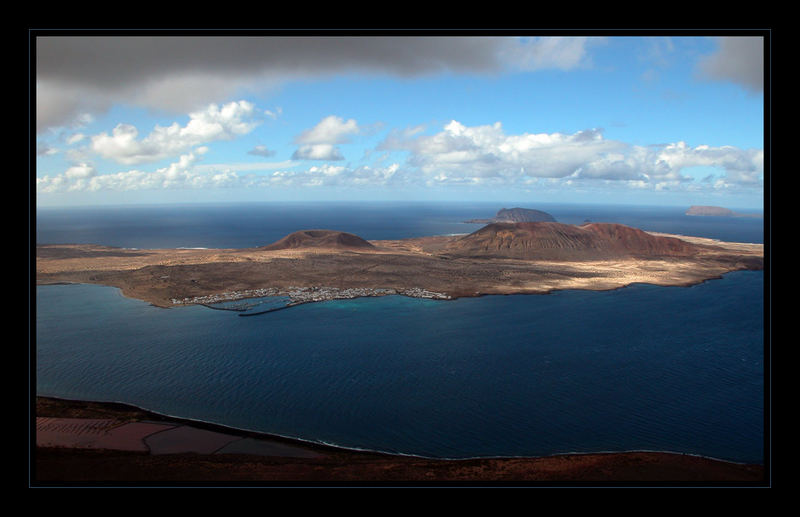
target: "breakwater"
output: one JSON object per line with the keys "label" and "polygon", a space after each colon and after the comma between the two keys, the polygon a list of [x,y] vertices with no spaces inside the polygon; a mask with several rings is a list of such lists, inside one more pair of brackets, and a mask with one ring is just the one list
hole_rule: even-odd
{"label": "breakwater", "polygon": [[243,312],[247,310],[247,308],[239,307],[217,307],[204,303],[202,303],[198,305],[200,305],[210,309],[217,310],[231,311],[238,312]]}
{"label": "breakwater", "polygon": [[283,306],[270,308],[262,311],[254,312],[251,313],[241,312],[237,315],[241,317],[255,316],[277,311],[287,309],[300,304],[309,302],[299,302],[301,303],[289,304]]}

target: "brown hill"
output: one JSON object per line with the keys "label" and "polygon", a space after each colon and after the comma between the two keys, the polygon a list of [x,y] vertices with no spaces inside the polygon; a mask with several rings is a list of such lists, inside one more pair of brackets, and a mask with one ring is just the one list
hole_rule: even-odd
{"label": "brown hill", "polygon": [[453,242],[445,250],[448,254],[464,256],[491,256],[524,259],[555,260],[598,260],[629,257],[648,258],[694,255],[697,250],[696,246],[676,238],[655,236],[638,229],[614,223],[591,223],[579,226],[553,222],[523,222],[519,223],[493,223]]}
{"label": "brown hill", "polygon": [[615,223],[588,223],[579,227],[590,231],[608,240],[620,251],[626,252],[634,256],[654,257],[677,256],[690,256],[696,254],[698,249],[695,245],[674,237],[656,236],[639,229]]}
{"label": "brown hill", "polygon": [[367,241],[356,235],[344,232],[331,230],[301,230],[290,234],[276,242],[258,249],[265,250],[275,250],[305,248],[325,248],[348,249],[374,249],[374,246]]}

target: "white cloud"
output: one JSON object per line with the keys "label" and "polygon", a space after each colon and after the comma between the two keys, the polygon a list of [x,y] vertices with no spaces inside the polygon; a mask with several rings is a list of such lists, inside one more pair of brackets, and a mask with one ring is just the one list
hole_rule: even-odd
{"label": "white cloud", "polygon": [[440,181],[463,181],[468,178],[496,178],[508,181],[525,176],[538,177],[565,177],[574,173],[588,161],[602,154],[620,149],[621,143],[604,140],[599,130],[588,130],[569,135],[559,133],[506,135],[499,122],[492,125],[467,127],[456,121],[452,121],[440,132],[430,136],[420,136],[403,140],[396,135],[382,144],[381,149],[407,150],[411,152],[409,163],[417,167],[425,174]]}
{"label": "white cloud", "polygon": [[111,174],[99,174],[91,165],[85,164],[75,165],[60,175],[37,178],[37,192],[44,193],[71,191],[92,191],[113,190],[120,191],[173,188],[189,188],[223,186],[218,178],[219,174],[198,174],[191,169],[194,164],[207,149],[201,146],[193,152],[181,156],[176,162],[152,172],[133,170]]}
{"label": "white cloud", "polygon": [[[404,151],[408,153],[405,165],[351,167],[329,163],[298,170],[299,163],[294,161],[197,165],[206,147],[196,148],[168,166],[152,172],[133,170],[111,174],[100,174],[84,159],[60,175],[37,179],[37,190],[42,193],[75,190],[122,190],[237,187],[245,188],[359,187],[363,186],[402,187],[482,186],[509,188],[575,188],[616,185],[633,189],[667,190],[672,189],[751,189],[763,186],[764,155],[762,150],[744,149],[728,146],[689,145],[684,142],[647,146],[639,146],[605,138],[601,129],[588,129],[571,133],[534,133],[506,134],[500,121],[489,125],[467,126],[453,119],[434,134],[424,134],[418,129],[391,132],[378,148],[387,151]],[[328,139],[341,142],[358,127],[339,119],[326,131],[308,131],[306,135],[319,135],[310,141]],[[338,157],[335,144],[302,145],[314,157],[330,159]],[[721,174],[707,180],[695,180],[686,170],[695,167],[717,168]],[[351,128],[347,131],[330,130],[343,127]],[[143,142],[132,135],[131,142]],[[327,127],[319,124],[314,130]]]}
{"label": "white cloud", "polygon": [[298,160],[325,160],[334,161],[343,160],[344,157],[338,148],[331,144],[315,144],[311,145],[304,145],[298,148],[293,155],[291,159]]}
{"label": "white cloud", "polygon": [[264,114],[268,117],[274,120],[281,116],[282,112],[282,108],[281,107],[277,107],[274,111],[270,110],[264,110]]}
{"label": "white cloud", "polygon": [[589,129],[572,134],[550,133],[506,135],[499,122],[492,125],[467,127],[456,121],[452,121],[434,135],[406,136],[394,132],[379,146],[383,150],[409,150],[408,165],[418,169],[428,184],[485,184],[512,185],[526,182],[531,178],[550,178],[581,181],[602,180],[625,182],[645,182],[652,186],[684,183],[692,179],[680,173],[684,168],[703,165],[718,167],[726,172],[727,181],[745,184],[758,185],[763,175],[763,152],[758,150],[744,150],[733,147],[688,146],[683,142],[654,147],[633,146],[622,142],[604,139],[601,129]]}
{"label": "white cloud", "polygon": [[254,104],[244,101],[227,103],[221,107],[214,104],[210,105],[204,110],[191,113],[189,122],[184,126],[174,123],[168,127],[156,126],[150,134],[139,140],[137,127],[127,124],[118,124],[112,131],[111,135],[105,132],[91,137],[91,149],[103,157],[125,164],[135,164],[163,159],[177,154],[197,145],[217,140],[226,140],[251,132],[259,122],[254,118],[255,112]]}
{"label": "white cloud", "polygon": [[89,178],[96,175],[97,173],[93,166],[83,163],[82,164],[76,165],[69,168],[65,171],[64,176],[69,179],[78,179]]}
{"label": "white cloud", "polygon": [[354,168],[325,164],[321,166],[313,166],[305,170],[297,171],[276,171],[267,177],[259,179],[258,186],[289,187],[293,188],[302,187],[342,187],[385,186],[395,183],[404,183],[409,178],[401,177],[399,164],[394,163],[386,167],[374,167],[365,166]]}
{"label": "white cloud", "polygon": [[527,38],[507,40],[500,54],[509,65],[525,70],[557,69],[568,70],[588,65],[588,48],[590,44],[605,41],[604,38],[576,37],[536,37],[534,38]]}
{"label": "white cloud", "polygon": [[85,135],[81,133],[76,133],[72,135],[68,137],[67,136],[66,143],[69,145],[73,145],[80,142],[81,141],[85,138]]}
{"label": "white cloud", "polygon": [[353,118],[345,121],[340,117],[334,115],[330,115],[321,120],[316,126],[303,132],[295,138],[295,142],[299,144],[338,144],[347,142],[350,136],[359,133],[359,128],[357,123]]}
{"label": "white cloud", "polygon": [[294,154],[292,159],[323,160],[344,160],[340,150],[334,145],[349,142],[351,136],[359,133],[361,129],[353,118],[346,120],[334,115],[330,115],[321,120],[317,125],[303,132],[295,138],[295,143],[301,144]]}
{"label": "white cloud", "polygon": [[759,184],[763,175],[763,150],[744,150],[731,146],[712,147],[705,145],[694,147],[687,146],[684,142],[678,142],[664,147],[650,160],[665,164],[669,170],[680,170],[684,168],[698,166],[705,166],[718,167],[726,172],[726,181],[741,184]]}
{"label": "white cloud", "polygon": [[324,176],[330,176],[328,177],[338,176],[344,172],[346,168],[342,166],[334,166],[327,164],[321,166],[313,166],[308,170],[309,174],[314,175],[320,174]]}
{"label": "white cloud", "polygon": [[275,151],[269,149],[263,145],[256,145],[252,150],[248,151],[248,154],[259,156],[267,157],[275,155]]}
{"label": "white cloud", "polygon": [[[404,181],[399,173],[399,165],[394,163],[386,167],[373,168],[366,166],[355,168],[329,164],[315,166],[302,170],[273,170],[294,164],[290,162],[251,164],[217,164],[201,165],[196,163],[207,150],[203,146],[179,157],[176,162],[152,172],[143,171],[136,169],[109,174],[100,174],[90,165],[82,164],[72,167],[62,174],[37,178],[37,193],[42,194],[65,192],[131,191],[177,189],[252,188],[293,188],[335,186],[357,187],[364,186],[384,186],[393,181]],[[265,174],[269,169],[274,171]]]}

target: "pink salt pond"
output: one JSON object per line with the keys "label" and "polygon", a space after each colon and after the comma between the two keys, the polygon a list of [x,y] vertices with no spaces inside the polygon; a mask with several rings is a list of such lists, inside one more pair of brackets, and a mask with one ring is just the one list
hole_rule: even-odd
{"label": "pink salt pond", "polygon": [[237,436],[183,425],[141,421],[125,423],[110,419],[89,419],[36,417],[36,444],[40,447],[57,447],[103,449],[148,452],[155,455],[183,453],[216,454],[252,454],[266,456],[281,456],[311,458],[322,456],[308,449],[265,439],[244,438]]}
{"label": "pink salt pond", "polygon": [[123,423],[109,419],[37,418],[36,437],[37,446],[107,449],[149,452],[143,439],[153,434],[174,428],[174,425],[141,422]]}

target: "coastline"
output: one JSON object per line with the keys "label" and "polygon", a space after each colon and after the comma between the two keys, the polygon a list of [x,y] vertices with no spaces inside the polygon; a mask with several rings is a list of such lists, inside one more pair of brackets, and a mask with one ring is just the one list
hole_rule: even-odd
{"label": "coastline", "polygon": [[[761,271],[761,269],[747,269],[743,268],[720,272],[716,275],[693,279],[682,282],[666,283],[635,281],[600,287],[556,287],[545,290],[509,291],[492,292],[447,294],[443,293],[432,293],[438,296],[417,296],[403,292],[397,292],[393,289],[378,288],[373,290],[383,292],[372,294],[363,294],[351,296],[333,296],[324,298],[289,301],[284,305],[256,312],[247,312],[248,308],[234,308],[216,307],[210,304],[254,300],[268,295],[260,294],[224,293],[197,297],[196,299],[170,305],[161,304],[136,296],[127,295],[124,288],[116,285],[85,281],[36,282],[36,286],[79,285],[100,285],[116,288],[122,297],[140,301],[162,309],[176,308],[194,305],[200,306],[213,310],[236,312],[242,317],[254,316],[287,309],[298,306],[319,302],[388,296],[406,296],[411,298],[430,299],[441,301],[451,301],[463,298],[479,298],[488,296],[539,295],[547,295],[562,291],[574,290],[603,292],[620,290],[636,285],[651,285],[661,287],[678,287],[687,288],[703,284],[710,281],[723,279],[726,275],[740,271]],[[304,289],[311,290],[324,290],[329,288],[321,286],[312,286]],[[274,288],[275,292],[286,292]]]}
{"label": "coastline", "polygon": [[605,291],[640,283],[667,286],[694,285],[732,271],[763,269],[763,245],[721,242],[709,239],[680,236],[684,241],[697,246],[696,255],[582,260],[530,260],[506,257],[453,256],[440,253],[451,237],[418,238],[395,241],[372,241],[375,247],[367,251],[341,250],[321,248],[282,250],[243,249],[239,250],[142,250],[131,252],[94,245],[37,246],[36,284],[77,283],[100,284],[119,288],[126,297],[142,300],[159,307],[214,303],[267,296],[286,296],[292,303],[396,294],[422,298],[445,299],[500,294],[544,294],[555,291],[573,289]]}
{"label": "coastline", "polygon": [[186,483],[326,483],[407,483],[427,485],[441,483],[515,484],[560,483],[568,484],[597,483],[692,483],[750,486],[758,486],[764,483],[764,466],[743,464],[682,453],[655,451],[634,451],[560,454],[542,457],[506,457],[451,459],[439,459],[351,449],[233,428],[218,424],[164,415],[120,402],[96,402],[36,396],[35,417],[108,418],[128,422],[150,421],[176,423],[216,432],[222,432],[265,442],[274,442],[318,453],[316,457],[259,456],[247,454],[171,454],[155,455],[123,451],[51,447],[37,447],[34,454],[35,482],[44,484],[109,482]]}

